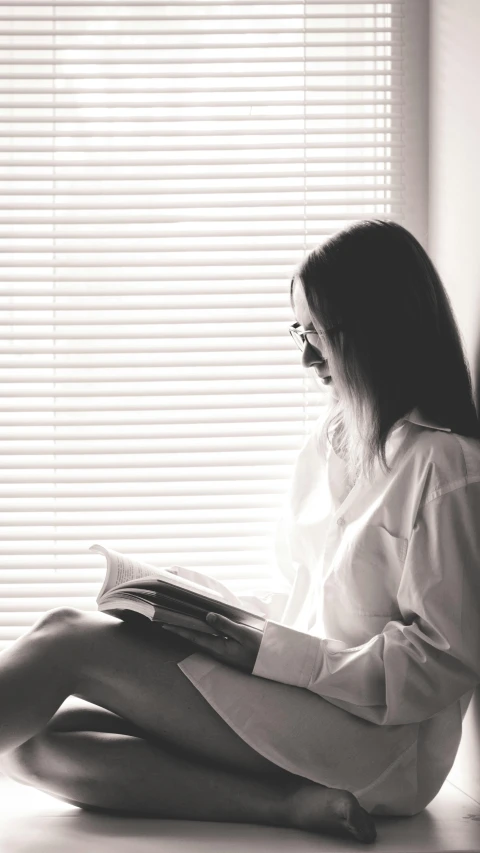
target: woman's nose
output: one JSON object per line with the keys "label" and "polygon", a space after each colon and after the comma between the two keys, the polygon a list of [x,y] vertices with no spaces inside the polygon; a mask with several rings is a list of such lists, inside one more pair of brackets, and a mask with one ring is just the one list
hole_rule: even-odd
{"label": "woman's nose", "polygon": [[306,341],[303,348],[302,357],[301,361],[304,367],[309,367],[315,364],[322,364],[325,360],[321,354],[313,347]]}

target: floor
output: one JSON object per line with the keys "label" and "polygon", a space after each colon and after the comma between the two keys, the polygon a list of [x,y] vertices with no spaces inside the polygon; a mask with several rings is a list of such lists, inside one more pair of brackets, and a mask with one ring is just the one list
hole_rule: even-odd
{"label": "floor", "polygon": [[413,818],[376,818],[378,836],[375,845],[364,846],[357,843],[290,830],[249,825],[114,817],[88,813],[35,789],[1,777],[0,782],[0,853],[84,853],[87,849],[90,853],[186,853],[245,853],[246,848],[252,853],[292,853],[338,853],[371,849],[378,853],[480,853],[480,805],[462,793],[448,781],[428,809]]}

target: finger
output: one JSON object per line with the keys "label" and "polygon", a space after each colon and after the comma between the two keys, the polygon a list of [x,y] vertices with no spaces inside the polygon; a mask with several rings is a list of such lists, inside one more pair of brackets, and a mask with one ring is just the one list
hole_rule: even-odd
{"label": "finger", "polygon": [[188,639],[196,640],[199,632],[189,629],[184,628],[179,626],[164,625],[160,626],[165,630],[174,633],[178,634]]}
{"label": "finger", "polygon": [[[173,633],[177,633],[182,636],[188,639],[195,641],[200,637],[205,636],[206,632],[195,630],[197,629],[189,629],[182,626],[162,624],[161,627],[165,630],[169,631]],[[208,632],[207,636],[215,636],[209,633]]]}
{"label": "finger", "polygon": [[205,633],[183,628],[176,626],[167,626],[162,626],[164,630],[177,634],[190,640],[200,647],[213,652],[219,652],[223,647],[223,641],[220,637],[216,637]]}
{"label": "finger", "polygon": [[242,625],[239,624],[222,615],[213,612],[207,614],[206,621],[216,630],[220,633],[235,639],[240,642],[244,642],[247,637],[247,633]]}

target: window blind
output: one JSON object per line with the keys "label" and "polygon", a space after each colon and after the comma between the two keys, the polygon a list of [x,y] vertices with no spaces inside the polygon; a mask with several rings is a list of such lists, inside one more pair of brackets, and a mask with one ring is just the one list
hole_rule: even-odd
{"label": "window blind", "polygon": [[408,225],[418,212],[418,155],[407,148],[418,81],[408,91],[405,45],[408,0],[388,2],[223,2],[117,2],[18,0],[0,7],[0,648],[6,647],[48,609],[65,604],[92,610],[104,575],[104,559],[87,551],[94,541],[163,567],[176,563],[210,572],[237,590],[261,583],[267,574],[273,532],[297,451],[325,402],[324,392],[300,365],[300,354],[287,332],[292,318],[288,291],[291,274],[306,252],[347,223],[368,216],[387,217]]}

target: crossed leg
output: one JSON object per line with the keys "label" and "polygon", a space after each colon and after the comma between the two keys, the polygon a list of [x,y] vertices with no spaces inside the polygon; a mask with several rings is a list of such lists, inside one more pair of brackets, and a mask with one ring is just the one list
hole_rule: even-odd
{"label": "crossed leg", "polygon": [[[0,657],[0,692],[22,685],[23,702],[14,715],[12,702],[7,703],[5,730],[8,736],[4,746],[3,770],[17,779],[84,807],[161,817],[257,823],[292,826],[313,831],[352,835],[362,841],[374,841],[374,823],[349,792],[325,788],[282,770],[249,747],[216,713],[175,664],[194,650],[188,642],[148,627],[143,633],[108,615],[62,609],[51,613]],[[97,706],[60,708],[69,695]]]}

